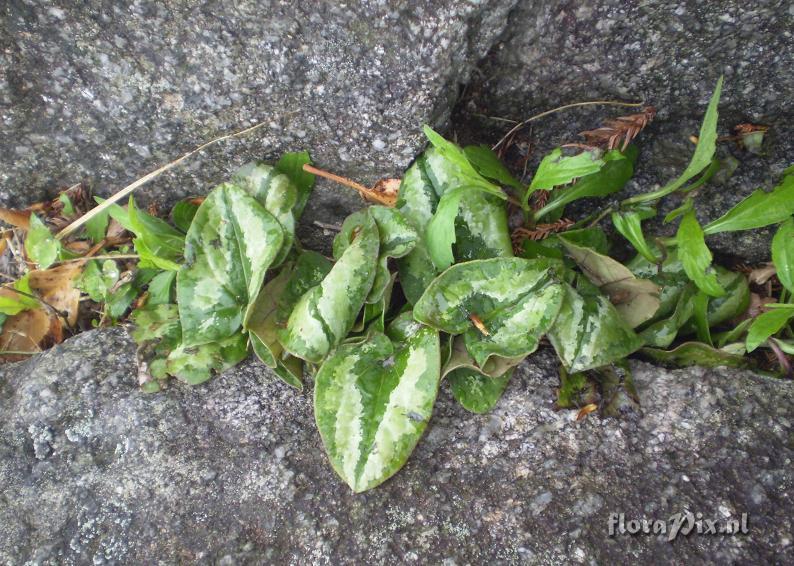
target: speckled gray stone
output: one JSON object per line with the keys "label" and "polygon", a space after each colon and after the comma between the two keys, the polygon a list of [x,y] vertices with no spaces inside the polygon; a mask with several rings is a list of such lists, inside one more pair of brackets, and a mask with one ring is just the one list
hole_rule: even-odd
{"label": "speckled gray stone", "polygon": [[169,202],[188,194],[204,194],[248,159],[276,159],[283,151],[309,149],[318,164],[366,183],[401,173],[423,146],[422,123],[443,124],[474,64],[485,55],[506,24],[506,15],[516,0],[325,2],[286,2],[270,0],[164,2],[149,0],[130,2],[13,0],[0,6],[0,205],[27,205],[60,187],[91,178],[97,193],[106,195],[207,140],[263,121],[267,125],[250,136],[216,146],[140,191],[141,199]]}
{"label": "speckled gray stone", "polygon": [[507,31],[490,53],[480,72],[482,101],[490,111],[523,115],[572,102],[603,99],[644,100],[657,106],[661,120],[691,117],[706,103],[720,74],[726,76],[722,107],[727,118],[771,123],[793,114],[794,77],[790,71],[794,63],[794,10],[790,2],[775,0],[703,2],[696,0],[628,2],[620,0],[599,0],[587,2],[551,1],[521,1],[511,13]]}
{"label": "speckled gray stone", "polygon": [[[377,564],[410,563],[457,564],[792,563],[792,506],[794,502],[794,385],[730,370],[663,370],[641,363],[632,364],[642,401],[642,416],[627,420],[589,418],[577,423],[574,412],[552,410],[557,377],[554,357],[544,350],[522,365],[493,413],[481,416],[469,415],[452,401],[446,387],[441,391],[430,427],[406,467],[378,489],[356,496],[334,475],[322,452],[311,409],[311,388],[301,394],[274,380],[262,365],[250,361],[198,388],[177,385],[155,395],[142,394],[135,385],[134,348],[123,329],[88,332],[26,362],[0,368],[0,562],[53,564],[202,562],[207,563]],[[687,510],[713,520],[748,513],[749,533],[730,537],[691,534],[671,542],[653,535],[607,535],[610,513],[624,513],[626,519],[662,519]]]}
{"label": "speckled gray stone", "polygon": [[[724,185],[709,185],[699,194],[696,206],[700,220],[713,220],[759,187],[773,188],[782,170],[794,162],[794,74],[794,10],[789,2],[770,0],[751,2],[701,2],[696,0],[635,2],[604,0],[582,3],[559,1],[520,1],[510,14],[508,26],[475,75],[455,120],[466,142],[496,141],[511,127],[481,116],[504,117],[518,120],[569,103],[592,100],[644,101],[657,107],[657,120],[638,139],[642,152],[636,176],[622,196],[653,190],[675,178],[686,166],[693,148],[687,137],[697,134],[701,117],[719,76],[725,76],[719,123],[720,135],[731,135],[733,126],[746,121],[771,126],[767,155],[756,157],[722,146],[721,152],[734,152],[742,161],[739,171]],[[586,110],[570,110],[534,123],[531,137],[535,150],[528,169],[531,173],[542,155],[559,143],[582,141],[577,132],[599,127],[603,119],[635,111],[627,108],[598,107]],[[769,259],[770,230],[723,234],[708,240],[714,250],[754,264]],[[680,199],[674,196],[660,207],[666,212],[680,204]],[[658,224],[650,228],[662,236],[675,227]],[[571,209],[582,216],[592,211],[593,203]]]}

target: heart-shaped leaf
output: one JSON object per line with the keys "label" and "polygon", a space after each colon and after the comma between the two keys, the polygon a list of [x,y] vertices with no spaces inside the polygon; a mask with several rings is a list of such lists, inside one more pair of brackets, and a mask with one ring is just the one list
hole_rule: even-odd
{"label": "heart-shaped leaf", "polygon": [[187,347],[212,342],[232,336],[241,326],[248,310],[258,296],[267,270],[275,259],[283,243],[283,231],[279,223],[259,202],[235,185],[223,184],[212,191],[198,209],[186,237],[185,256],[186,263],[177,275],[177,295],[184,342]]}
{"label": "heart-shaped leaf", "polygon": [[548,333],[548,337],[563,364],[568,372],[579,372],[602,366],[623,358],[640,348],[644,343],[626,323],[608,299],[593,289],[582,294],[565,282],[565,297],[557,319]]}
{"label": "heart-shaped leaf", "polygon": [[491,312],[519,303],[528,294],[534,293],[546,287],[560,266],[559,262],[545,258],[530,260],[519,258],[495,258],[484,260],[478,260],[457,264],[449,268],[432,282],[415,306],[414,315],[418,321],[451,334],[462,334],[475,325],[472,315],[484,321]]}
{"label": "heart-shaped leaf", "polygon": [[378,228],[370,213],[359,217],[362,222],[351,231],[352,242],[320,284],[311,288],[299,299],[287,322],[286,328],[279,331],[279,340],[287,351],[300,358],[313,363],[319,363],[336,346],[343,340],[351,329],[371,289],[377,269],[379,242]]}
{"label": "heart-shaped leaf", "polygon": [[317,374],[314,394],[315,416],[323,443],[335,470],[356,493],[378,486],[402,467],[420,438],[430,418],[438,389],[440,364],[439,339],[437,332],[412,321],[409,314],[393,323],[388,336],[377,332],[362,343],[341,345],[323,364]]}

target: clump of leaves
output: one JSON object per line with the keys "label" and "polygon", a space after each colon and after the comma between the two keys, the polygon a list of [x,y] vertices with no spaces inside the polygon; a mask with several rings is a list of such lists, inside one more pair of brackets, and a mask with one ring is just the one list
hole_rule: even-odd
{"label": "clump of leaves", "polygon": [[[10,325],[23,312],[44,312],[43,303],[73,325],[75,296],[94,306],[93,324],[109,324],[129,315],[138,347],[139,379],[145,391],[160,391],[171,377],[196,385],[243,360],[250,350],[288,385],[301,389],[306,373],[313,375],[316,423],[333,468],[356,493],[376,486],[401,469],[427,426],[442,379],[448,380],[453,397],[476,414],[491,410],[507,387],[515,367],[544,344],[552,345],[561,363],[558,408],[575,408],[582,419],[596,409],[609,416],[637,410],[639,403],[626,358],[635,353],[666,363],[757,367],[757,361],[745,354],[761,347],[770,350],[786,373],[794,346],[790,324],[794,317],[794,171],[790,170],[772,192],[757,191],[721,217],[701,226],[694,213],[696,189],[713,175],[720,80],[707,110],[694,154],[685,172],[658,190],[634,196],[579,222],[564,218],[565,207],[578,199],[609,196],[621,190],[633,174],[638,152],[631,142],[654,116],[652,108],[585,133],[586,144],[552,149],[526,183],[513,176],[489,147],[459,147],[425,126],[430,146],[403,175],[395,200],[395,180],[371,188],[341,180],[378,203],[347,217],[333,243],[333,259],[301,248],[294,230],[313,188],[314,172],[338,179],[311,166],[307,153],[286,154],[277,164],[249,163],[205,197],[177,202],[167,221],[139,209],[132,197],[126,207],[108,206],[68,243],[54,237],[47,224],[32,213],[5,211],[26,233],[26,256],[40,267],[0,292],[0,311]],[[751,229],[779,223],[772,247],[773,265],[765,268],[766,285],[775,278],[781,284],[777,298],[750,285],[745,274],[715,265],[705,238],[718,232]],[[675,238],[649,238],[641,223],[655,215],[657,201],[675,192],[687,196],[686,203],[666,219],[679,223]],[[601,220],[609,221],[639,255],[624,264],[613,258]],[[525,224],[510,234],[507,206],[519,207]],[[33,288],[43,272],[56,283]],[[91,247],[70,253],[75,240]]]}

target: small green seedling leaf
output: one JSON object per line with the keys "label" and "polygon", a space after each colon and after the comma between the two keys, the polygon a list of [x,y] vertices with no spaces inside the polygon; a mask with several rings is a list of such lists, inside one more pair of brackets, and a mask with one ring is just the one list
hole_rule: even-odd
{"label": "small green seedling leaf", "polygon": [[603,156],[604,165],[599,171],[581,177],[577,182],[570,186],[560,190],[553,191],[547,204],[534,214],[534,218],[538,220],[576,200],[584,198],[603,197],[619,191],[623,188],[633,175],[635,162],[638,152],[635,146],[631,145],[624,154],[616,150],[609,151]]}
{"label": "small green seedling leaf", "polygon": [[542,159],[525,196],[523,204],[527,208],[529,195],[537,190],[550,190],[558,186],[567,184],[578,178],[597,173],[605,164],[605,160],[590,151],[586,151],[573,156],[563,156],[561,148],[556,148]]}
{"label": "small green seedling leaf", "polygon": [[13,283],[11,288],[3,288],[0,292],[0,314],[7,316],[12,316],[18,314],[23,311],[33,309],[40,307],[40,302],[35,298],[34,293],[30,286],[29,278],[29,274],[28,273]]}
{"label": "small green seedling leaf", "polygon": [[425,429],[431,416],[439,385],[440,355],[438,332],[412,321],[397,319],[390,329],[389,336],[377,332],[361,344],[342,344],[322,365],[317,375],[314,396],[315,416],[323,443],[335,471],[357,493],[373,488],[392,476],[404,465]]}
{"label": "small green seedling leaf", "polygon": [[686,183],[699,174],[711,164],[716,150],[718,111],[718,106],[724,78],[720,77],[709,103],[701,126],[697,144],[689,165],[680,176],[659,190],[633,197],[624,201],[625,205],[635,204],[657,200],[683,187]]}
{"label": "small green seedling leaf", "polygon": [[789,217],[778,229],[772,241],[772,259],[776,269],[777,276],[781,283],[790,293],[794,293],[794,218]]}
{"label": "small green seedling leaf", "polygon": [[794,173],[786,176],[778,186],[768,193],[759,189],[743,200],[721,217],[711,222],[704,227],[704,233],[708,235],[723,232],[754,229],[782,222],[790,218],[794,211]]}
{"label": "small green seedling leaf", "polygon": [[794,304],[789,308],[777,308],[761,314],[755,318],[748,330],[746,341],[746,347],[748,353],[753,351],[768,339],[778,333],[794,316]]}
{"label": "small green seedling leaf", "polygon": [[504,165],[494,151],[486,145],[471,145],[464,148],[465,155],[478,173],[484,177],[494,180],[504,186],[508,186],[523,192],[525,188],[509,171]]}
{"label": "small green seedling leaf", "polygon": [[712,255],[705,242],[703,230],[697,220],[693,211],[688,211],[682,218],[676,237],[676,241],[678,248],[678,257],[687,275],[702,291],[711,296],[716,297],[724,295],[725,291],[719,283],[712,265]]}
{"label": "small green seedling leaf", "polygon": [[636,250],[648,261],[652,263],[657,263],[660,259],[656,253],[647,242],[641,226],[642,220],[655,216],[656,210],[652,208],[646,208],[644,209],[636,209],[613,213],[612,218],[613,224],[618,232],[629,241]]}
{"label": "small green seedling leaf", "polygon": [[62,252],[62,247],[60,241],[56,239],[47,226],[40,220],[36,214],[31,214],[25,244],[25,249],[28,257],[38,265],[40,269],[46,269],[58,260]]}

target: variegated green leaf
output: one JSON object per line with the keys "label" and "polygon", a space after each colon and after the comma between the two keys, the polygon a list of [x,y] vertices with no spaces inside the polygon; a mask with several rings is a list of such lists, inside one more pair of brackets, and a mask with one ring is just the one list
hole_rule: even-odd
{"label": "variegated green leaf", "polygon": [[277,220],[251,196],[235,185],[223,184],[212,191],[197,211],[186,238],[185,257],[186,263],[177,275],[177,294],[184,344],[190,346],[212,342],[230,337],[241,327],[250,306],[258,296],[267,270],[275,259],[283,243],[283,231]]}
{"label": "variegated green leaf", "polygon": [[536,293],[547,286],[559,268],[560,263],[546,258],[531,260],[516,258],[496,258],[484,260],[477,260],[454,265],[439,276],[431,283],[415,306],[414,313],[416,319],[428,325],[451,334],[462,334],[474,326],[472,315],[486,322],[490,313],[521,303],[526,295]]}
{"label": "variegated green leaf", "polygon": [[196,385],[204,382],[211,378],[214,372],[220,372],[235,366],[246,358],[248,354],[248,337],[242,333],[238,333],[229,337],[196,346],[186,346],[182,344],[169,354],[166,363],[166,369],[168,373],[189,384]]}
{"label": "variegated green leaf", "polygon": [[302,151],[300,152],[289,152],[284,154],[275,165],[276,169],[287,176],[298,191],[297,201],[293,209],[293,213],[296,221],[300,218],[314,186],[315,182],[315,175],[309,173],[302,168],[305,164],[311,164],[311,159],[308,152]]}
{"label": "variegated green leaf", "polygon": [[497,377],[488,377],[477,371],[465,368],[461,368],[451,372],[447,377],[454,398],[467,410],[471,412],[481,414],[489,412],[496,404],[501,397],[506,388],[513,373],[512,368],[502,375]]}
{"label": "variegated green leaf", "polygon": [[333,262],[321,254],[310,250],[305,250],[298,255],[291,273],[291,278],[278,299],[278,305],[277,324],[284,327],[295,306],[303,295],[312,288],[320,284],[334,266]]}
{"label": "variegated green leaf", "polygon": [[608,296],[626,323],[633,328],[652,318],[661,304],[659,298],[660,290],[658,286],[648,279],[637,279],[629,269],[617,261],[606,255],[600,254],[594,250],[579,245],[563,235],[557,237],[589,280]]}
{"label": "variegated green leaf", "polygon": [[409,313],[390,327],[389,337],[381,333],[375,333],[363,343],[341,345],[322,365],[317,375],[314,394],[315,416],[322,440],[333,467],[356,493],[375,487],[396,473],[404,464],[420,438],[430,418],[438,390],[440,363],[439,340],[437,332],[412,321]]}
{"label": "variegated green leaf", "polygon": [[366,209],[352,214],[344,222],[341,230],[334,240],[333,248],[334,258],[339,259],[350,244],[354,230],[362,224],[364,215],[371,214],[377,225],[380,243],[377,269],[372,288],[366,300],[369,304],[378,303],[390,281],[391,277],[387,264],[389,258],[400,258],[406,256],[416,245],[418,237],[417,232],[400,211],[392,208],[381,206],[371,206]]}
{"label": "variegated green leaf", "polygon": [[286,328],[279,331],[279,340],[288,352],[309,362],[320,363],[330,350],[340,343],[351,329],[372,287],[376,271],[379,246],[379,237],[376,223],[369,213],[361,217],[361,224],[351,232],[352,242],[320,284],[311,288],[298,301],[287,322]]}
{"label": "variegated green leaf", "polygon": [[518,358],[528,355],[536,350],[541,339],[552,325],[561,307],[564,292],[561,285],[551,280],[546,286],[520,296],[516,302],[494,310],[481,316],[481,328],[470,328],[465,332],[464,337],[467,349],[480,367],[484,367],[492,355],[504,358]]}
{"label": "variegated green leaf", "polygon": [[396,206],[413,225],[417,232],[418,242],[411,252],[397,261],[401,287],[409,302],[414,305],[426,288],[438,273],[428,251],[425,239],[425,232],[427,225],[432,218],[438,203],[438,196],[426,172],[426,157],[423,155],[410,167],[403,177]]}
{"label": "variegated green leaf", "polygon": [[284,236],[282,247],[272,265],[277,266],[284,260],[291,250],[294,240],[296,222],[294,212],[298,199],[298,191],[287,175],[281,173],[274,167],[260,161],[247,163],[239,169],[232,178],[232,182],[244,189],[278,220],[282,227]]}
{"label": "variegated green leaf", "polygon": [[718,349],[700,342],[686,342],[671,350],[665,350],[646,347],[639,350],[638,354],[655,362],[678,367],[686,367],[693,366],[751,368],[754,364],[751,358],[733,353],[728,346]]}
{"label": "variegated green leaf", "polygon": [[582,294],[566,283],[564,287],[566,292],[564,301],[554,325],[548,333],[548,337],[567,371],[578,372],[602,366],[625,357],[641,347],[643,342],[624,321],[615,308],[606,297],[589,290],[586,294]]}
{"label": "variegated green leaf", "polygon": [[685,287],[683,292],[678,295],[678,302],[671,316],[654,322],[649,325],[639,333],[646,345],[655,347],[664,348],[668,347],[673,342],[681,328],[690,320],[694,313],[694,306],[692,299],[697,291],[693,283],[689,283]]}

